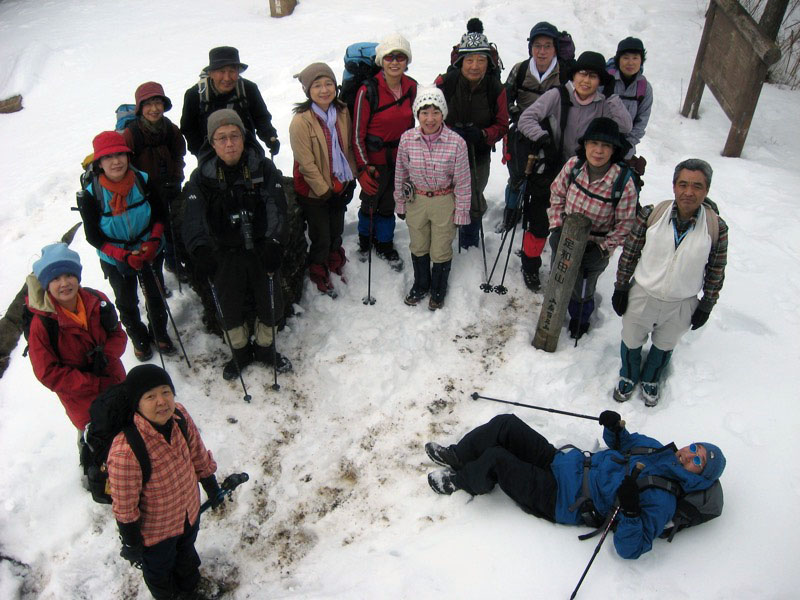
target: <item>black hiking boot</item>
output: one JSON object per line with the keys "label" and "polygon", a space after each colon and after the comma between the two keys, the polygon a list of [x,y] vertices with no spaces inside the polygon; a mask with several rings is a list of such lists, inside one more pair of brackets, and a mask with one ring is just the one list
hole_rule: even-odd
{"label": "black hiking boot", "polygon": [[255,360],[270,366],[275,365],[278,373],[284,373],[291,372],[293,368],[291,361],[285,356],[275,351],[275,347],[274,343],[267,347],[260,346],[256,343],[255,348]]}
{"label": "black hiking boot", "polygon": [[435,463],[442,466],[449,467],[455,470],[459,470],[462,466],[461,462],[456,455],[452,447],[446,447],[434,442],[429,442],[425,444],[425,451],[428,457]]}
{"label": "black hiking boot", "polygon": [[460,488],[455,481],[456,472],[449,468],[439,470],[428,473],[428,482],[432,490],[438,494],[449,495],[462,488]]}
{"label": "black hiking boot", "polygon": [[579,320],[576,318],[571,318],[569,322],[568,328],[572,339],[579,339],[588,332],[590,326],[589,322],[585,322],[579,323]]}
{"label": "black hiking boot", "polygon": [[362,263],[366,261],[371,248],[370,244],[370,240],[369,236],[365,235],[359,234],[359,242],[358,251],[359,259]]}
{"label": "black hiking boot", "polygon": [[452,261],[448,261],[443,263],[434,263],[432,268],[431,279],[431,294],[428,307],[430,311],[434,311],[443,307],[448,285],[448,282]]}
{"label": "black hiking boot", "polygon": [[404,263],[402,259],[394,247],[392,241],[387,242],[376,242],[376,256],[386,261],[392,269],[399,272],[403,269]]}
{"label": "black hiking boot", "polygon": [[245,347],[233,350],[233,357],[223,366],[223,379],[228,380],[232,380],[236,378],[240,375],[240,369],[243,370],[254,361],[253,347],[248,343]]}
{"label": "black hiking boot", "polygon": [[522,273],[525,286],[530,290],[534,292],[538,292],[541,288],[541,282],[539,276],[538,270],[536,271],[530,272],[523,269]]}

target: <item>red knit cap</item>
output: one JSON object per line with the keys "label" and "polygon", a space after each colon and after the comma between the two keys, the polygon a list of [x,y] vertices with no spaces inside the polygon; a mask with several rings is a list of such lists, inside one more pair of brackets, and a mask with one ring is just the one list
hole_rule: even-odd
{"label": "red knit cap", "polygon": [[131,153],[132,151],[127,146],[124,137],[119,133],[115,131],[104,131],[96,136],[93,140],[94,160],[98,160],[104,156],[117,153]]}
{"label": "red knit cap", "polygon": [[135,93],[136,115],[141,115],[142,105],[145,101],[155,97],[161,97],[164,103],[164,112],[169,111],[173,105],[170,100],[165,94],[162,85],[156,82],[150,82],[142,83],[136,90]]}

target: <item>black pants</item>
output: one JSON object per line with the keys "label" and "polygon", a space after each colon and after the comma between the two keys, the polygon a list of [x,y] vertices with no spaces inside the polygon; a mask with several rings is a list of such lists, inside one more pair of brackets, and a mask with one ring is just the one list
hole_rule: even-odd
{"label": "black pants", "polygon": [[185,525],[184,532],[180,535],[164,540],[152,546],[145,547],[142,558],[142,568],[144,580],[155,600],[170,599],[178,592],[192,592],[198,584],[200,578],[199,569],[201,562],[194,545],[198,532],[200,519],[199,515],[194,525],[190,525],[187,518]]}
{"label": "black pants", "polygon": [[456,483],[467,492],[475,495],[489,493],[496,484],[525,511],[555,523],[555,509],[557,494],[557,483],[549,466],[558,451],[545,438],[514,415],[507,414],[497,416],[487,423],[478,427],[467,434],[453,448],[463,467],[457,471]]}
{"label": "black pants", "polygon": [[149,314],[149,322],[154,335],[158,338],[164,338],[167,328],[167,315],[164,303],[156,285],[153,275],[156,274],[164,290],[162,267],[165,256],[161,252],[149,269],[146,265],[139,273],[126,265],[118,267],[101,259],[101,267],[105,277],[109,281],[115,296],[115,305],[119,314],[120,320],[128,332],[134,335],[141,335],[146,332],[140,316],[138,301],[139,277],[141,277],[144,285],[147,310]]}
{"label": "black pants", "polygon": [[[274,323],[270,308],[268,276],[260,257],[256,252],[243,249],[221,250],[217,256],[218,266],[214,280],[225,322],[224,327],[229,330],[244,325],[254,313],[262,324],[270,325]],[[276,313],[280,314],[279,309],[280,304],[278,297],[280,288],[279,277],[277,272],[274,276],[274,289],[276,296]]]}
{"label": "black pants", "polygon": [[547,214],[547,210],[550,205],[550,186],[552,182],[552,178],[543,175],[539,175],[529,179],[527,186],[526,194],[527,198],[523,205],[523,229],[532,233],[535,237],[542,238],[547,238],[549,233],[549,219]]}
{"label": "black pants", "polygon": [[327,264],[331,252],[341,247],[346,206],[340,206],[332,207],[329,202],[321,202],[298,196],[297,200],[302,210],[308,225],[308,232],[311,243],[309,254],[309,262],[319,264]]}

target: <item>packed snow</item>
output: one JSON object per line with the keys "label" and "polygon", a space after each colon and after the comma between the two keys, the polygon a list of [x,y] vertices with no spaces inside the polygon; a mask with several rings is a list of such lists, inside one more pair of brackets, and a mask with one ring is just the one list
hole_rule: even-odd
{"label": "packed snow", "polygon": [[[72,211],[82,161],[96,133],[114,126],[114,110],[145,80],[161,81],[175,106],[167,116],[178,122],[184,91],[195,82],[212,46],[235,45],[249,68],[245,76],[259,84],[283,143],[276,166],[290,174],[292,158],[287,136],[292,104],[305,99],[293,75],[310,62],[325,61],[340,74],[345,46],[400,31],[413,45],[409,75],[426,84],[444,70],[469,17],[479,16],[508,68],[525,57],[529,29],[544,19],[571,33],[578,49],[613,54],[617,41],[631,34],[643,39],[648,53],[644,70],[656,93],[652,119],[638,151],[648,159],[642,205],[671,197],[672,167],[687,156],[707,159],[715,169],[711,192],[731,230],[725,287],[706,327],[685,336],[674,355],[660,404],[647,409],[638,396],[621,406],[610,399],[619,366],[620,321],[610,306],[616,258],[599,281],[600,302],[589,334],[575,348],[565,333],[555,354],[536,351],[530,344],[543,297],[524,288],[514,254],[506,276],[507,296],[482,293],[483,259],[476,249],[455,255],[446,307],[434,313],[401,301],[412,283],[406,226],[398,221],[396,242],[408,266],[400,275],[381,261],[373,261],[373,306],[364,306],[368,266],[355,260],[346,265],[347,285],[334,278],[339,298],[322,296],[307,282],[296,315],[278,337],[278,348],[294,362],[294,374],[280,377],[281,391],[271,391],[272,372],[255,366],[244,372],[253,403],[244,403],[238,381],[223,382],[220,370],[229,353],[221,340],[203,331],[196,296],[167,276],[175,293],[170,303],[193,366],[168,359],[180,401],[189,409],[219,465],[219,476],[242,470],[251,475],[223,512],[204,514],[197,546],[205,573],[228,598],[567,598],[597,543],[576,538],[587,529],[552,524],[525,514],[499,490],[484,496],[437,496],[428,488],[424,442],[453,443],[473,427],[512,407],[469,398],[475,390],[488,396],[596,415],[606,408],[620,411],[630,428],[666,442],[714,441],[727,455],[723,517],[664,542],[636,561],[624,561],[606,542],[583,584],[579,598],[797,598],[800,543],[794,516],[800,500],[800,470],[797,465],[800,263],[798,191],[800,187],[800,105],[798,93],[765,84],[741,159],[720,157],[730,124],[709,91],[696,121],[678,115],[702,32],[706,3],[693,0],[666,2],[555,0],[365,2],[304,0],[288,18],[271,19],[266,0],[138,2],[4,0],[0,5],[0,99],[22,93],[25,110],[0,117],[0,192],[5,208],[0,219],[0,307],[9,305],[43,246],[57,239],[80,218]],[[74,430],[55,395],[37,382],[19,344],[0,383],[0,598],[148,598],[140,573],[118,556],[119,543],[110,507],[95,504],[80,485]],[[520,408],[513,411],[557,445],[569,442],[592,451],[602,444],[600,426],[590,421]],[[486,246],[491,261],[501,242],[493,228],[501,218],[506,171],[495,152],[487,195]],[[83,283],[109,292],[94,251],[79,232],[72,245],[84,260]],[[344,246],[355,256],[356,202],[348,210]],[[137,365],[130,344],[122,362],[129,368]]]}

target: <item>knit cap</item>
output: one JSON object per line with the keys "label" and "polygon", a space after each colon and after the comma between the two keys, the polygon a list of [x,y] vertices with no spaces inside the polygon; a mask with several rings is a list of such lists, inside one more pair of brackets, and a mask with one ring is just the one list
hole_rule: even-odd
{"label": "knit cap", "polygon": [[726,465],[726,459],[717,445],[705,442],[696,442],[705,448],[706,452],[706,464],[700,475],[710,481],[715,481],[720,477]]}
{"label": "knit cap", "polygon": [[410,64],[412,60],[411,48],[408,40],[398,33],[393,33],[384,38],[378,45],[376,49],[375,63],[379,66],[383,66],[382,62],[385,55],[395,52],[402,52],[408,59],[406,64]]}
{"label": "knit cap", "polygon": [[33,265],[33,271],[42,288],[46,290],[52,280],[64,274],[75,275],[80,282],[81,277],[82,267],[78,253],[72,250],[64,243],[59,242],[45,246],[42,250],[42,256]]}
{"label": "knit cap", "polygon": [[492,48],[487,38],[483,32],[483,24],[478,18],[471,18],[467,24],[467,33],[463,35],[457,49],[458,57],[453,64],[459,66],[465,56],[472,54],[485,54],[489,60],[490,65],[496,67],[495,61],[492,55]]}
{"label": "knit cap", "polygon": [[418,117],[419,111],[424,107],[430,105],[434,106],[440,110],[444,119],[446,119],[448,112],[447,104],[442,90],[435,86],[428,87],[418,87],[417,94],[412,109],[415,117]]}
{"label": "knit cap", "polygon": [[164,103],[164,112],[168,111],[172,108],[172,104],[170,100],[165,94],[162,85],[156,82],[150,82],[142,83],[136,90],[135,93],[136,115],[141,115],[142,105],[145,101],[155,97],[161,97]]}
{"label": "knit cap", "polygon": [[163,385],[169,386],[174,394],[175,390],[174,385],[168,373],[162,368],[153,364],[144,364],[136,367],[128,372],[125,382],[130,403],[133,411],[137,410],[142,396],[150,390]]}
{"label": "knit cap", "polygon": [[245,135],[245,127],[240,117],[236,111],[232,109],[224,108],[226,109],[220,109],[214,112],[208,117],[207,124],[207,135],[209,142],[213,143],[213,139],[214,134],[219,127],[226,125],[234,125],[239,128],[243,136]]}
{"label": "knit cap", "polygon": [[316,62],[318,63],[313,63],[304,68],[301,72],[294,75],[300,82],[306,96],[309,97],[309,91],[311,86],[315,80],[321,77],[327,77],[332,80],[335,87],[337,84],[337,80],[331,68],[326,63]]}
{"label": "knit cap", "polygon": [[132,151],[127,145],[123,136],[119,133],[115,131],[103,131],[94,138],[92,143],[94,153],[93,160],[96,161],[105,156],[118,153],[131,153]]}

